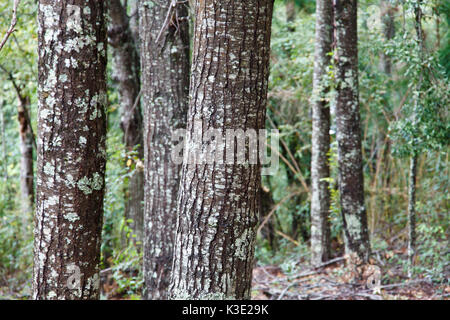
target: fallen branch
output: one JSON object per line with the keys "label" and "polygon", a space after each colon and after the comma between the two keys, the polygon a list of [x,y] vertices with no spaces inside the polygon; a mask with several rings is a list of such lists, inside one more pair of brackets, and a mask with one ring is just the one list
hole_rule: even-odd
{"label": "fallen branch", "polygon": [[314,269],[319,269],[329,265],[333,264],[337,262],[339,262],[346,259],[344,258],[346,257],[339,257],[334,259],[333,259],[323,263],[314,267]]}

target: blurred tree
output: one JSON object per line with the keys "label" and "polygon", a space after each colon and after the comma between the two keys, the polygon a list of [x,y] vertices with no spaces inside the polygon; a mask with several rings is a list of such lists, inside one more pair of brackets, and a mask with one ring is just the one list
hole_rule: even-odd
{"label": "blurred tree", "polygon": [[[140,68],[140,61],[135,41],[126,9],[122,4],[120,0],[109,0],[109,13],[111,21],[108,27],[108,37],[109,43],[113,48],[113,77],[119,84],[119,97],[121,109],[121,127],[123,131],[126,150],[129,154],[136,149],[138,160],[143,159],[144,154],[143,145],[143,121],[141,112],[140,97],[140,80],[139,76]],[[144,174],[142,169],[137,165],[128,165],[132,173],[128,180],[127,201],[125,209],[125,217],[132,220],[131,227],[134,231],[138,241],[142,241],[144,208],[143,206],[144,196]]]}
{"label": "blurred tree", "polygon": [[0,69],[7,74],[13,86],[17,96],[17,112],[19,125],[20,147],[21,157],[20,162],[21,166],[20,175],[21,204],[22,214],[24,218],[30,214],[34,207],[34,170],[33,147],[36,147],[36,143],[29,112],[30,104],[30,98],[17,82],[13,74],[0,64]]}

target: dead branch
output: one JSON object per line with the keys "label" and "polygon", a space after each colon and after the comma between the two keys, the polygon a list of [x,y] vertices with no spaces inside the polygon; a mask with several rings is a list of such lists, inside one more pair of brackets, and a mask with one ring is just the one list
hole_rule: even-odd
{"label": "dead branch", "polygon": [[14,0],[13,11],[11,22],[10,26],[2,40],[0,44],[0,52],[6,43],[11,34],[15,31],[15,27],[17,22],[17,9],[20,2],[20,0]]}

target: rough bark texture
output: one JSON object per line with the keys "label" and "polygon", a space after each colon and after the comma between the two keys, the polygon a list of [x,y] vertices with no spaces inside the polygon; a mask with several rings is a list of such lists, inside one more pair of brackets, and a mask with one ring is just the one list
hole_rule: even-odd
{"label": "rough bark texture", "polygon": [[[235,159],[232,164],[224,164],[225,153],[216,163],[199,164],[183,163],[178,205],[178,217],[171,290],[171,299],[246,299],[250,297],[255,235],[260,212],[261,164],[238,164]],[[217,129],[220,134],[224,134],[226,129],[257,130],[264,128],[266,107],[269,64],[271,21],[273,6],[273,0],[201,0],[195,2],[195,17],[194,44],[188,120],[188,136],[186,146],[186,160],[195,157],[198,150],[210,149],[216,155],[228,150],[220,150],[217,143],[194,142],[191,137],[195,135],[202,137],[206,130]],[[196,131],[195,122],[200,123],[203,130]]]}
{"label": "rough bark texture", "polygon": [[176,224],[176,208],[181,168],[181,164],[176,164],[171,160],[172,144],[172,134],[178,129],[185,128],[188,105],[189,83],[189,32],[187,4],[179,4],[173,7],[171,1],[153,1],[140,1],[140,25],[144,115],[145,173],[145,227],[144,250],[144,273],[146,288],[145,298],[150,299],[167,299],[170,280]]}
{"label": "rough bark texture", "polygon": [[312,196],[311,203],[311,261],[313,265],[321,264],[329,258],[330,234],[328,219],[330,204],[330,198],[329,183],[323,179],[329,178],[330,172],[328,161],[328,153],[330,146],[330,105],[326,96],[329,91],[329,86],[327,83],[327,68],[331,62],[331,58],[329,54],[332,50],[333,34],[333,5],[331,1],[327,0],[320,0],[316,2],[316,29],[315,56],[313,90],[312,113],[312,150],[311,173]]}
{"label": "rough bark texture", "polygon": [[358,89],[358,60],[357,37],[357,0],[344,1],[338,0],[335,7],[335,14],[337,33],[337,76],[336,116],[338,151],[339,179],[339,185],[341,208],[343,219],[347,253],[358,258],[364,262],[368,260],[370,249],[366,209],[364,201],[364,187],[362,163],[360,117]]}
{"label": "rough bark texture", "polygon": [[[143,159],[143,119],[141,113],[141,107],[138,100],[140,91],[139,67],[139,58],[137,48],[138,44],[135,41],[130,24],[130,20],[127,15],[126,10],[122,5],[120,0],[109,0],[109,14],[111,18],[111,22],[108,29],[109,42],[113,48],[114,78],[118,81],[119,87],[119,94],[121,113],[121,125],[124,135],[125,146],[128,152],[132,151],[136,149],[140,159]],[[141,241],[143,232],[143,222],[144,210],[143,206],[144,196],[144,173],[137,165],[134,173],[129,177],[128,184],[126,210],[126,217],[133,220],[131,227],[137,236],[137,240]]]}
{"label": "rough bark texture", "polygon": [[40,0],[38,13],[39,29],[39,79],[37,192],[35,227],[33,289],[33,299],[97,299],[99,295],[98,266],[100,255],[106,152],[105,148],[106,130],[106,50],[105,1],[89,0],[56,1]]}
{"label": "rough bark texture", "polygon": [[33,159],[33,151],[34,137],[28,112],[28,108],[30,104],[30,99],[26,95],[25,97],[18,94],[19,103],[18,108],[18,115],[20,138],[21,166],[20,178],[21,202],[22,213],[27,216],[31,213],[34,203],[34,182]]}

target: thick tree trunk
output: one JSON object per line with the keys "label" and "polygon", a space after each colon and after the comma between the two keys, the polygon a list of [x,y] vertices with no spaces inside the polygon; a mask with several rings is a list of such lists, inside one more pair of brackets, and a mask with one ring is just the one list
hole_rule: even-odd
{"label": "thick tree trunk", "polygon": [[[188,133],[179,194],[177,231],[171,288],[171,298],[204,299],[250,299],[255,235],[260,212],[261,165],[248,163],[249,155],[245,155],[247,163],[238,162],[235,152],[234,139],[225,147],[220,141],[227,129],[251,132],[264,128],[269,68],[270,38],[273,0],[251,0],[247,1],[229,0],[200,0],[195,2],[195,17],[194,44],[188,120]],[[218,160],[201,163],[190,161],[200,155],[205,156],[214,155]],[[215,131],[215,143],[204,134],[210,129]]]}
{"label": "thick tree trunk", "polygon": [[40,0],[38,16],[39,26],[39,83],[37,192],[35,227],[33,289],[33,299],[97,299],[99,295],[99,268],[103,206],[106,153],[105,147],[106,133],[106,46],[105,1],[93,0],[54,1]]}
{"label": "thick tree trunk", "polygon": [[[119,82],[119,95],[121,110],[121,126],[124,133],[124,140],[127,151],[137,150],[139,159],[143,159],[143,122],[140,104],[138,100],[140,91],[139,67],[139,58],[137,48],[126,10],[122,5],[120,0],[109,0],[109,14],[111,18],[111,22],[108,30],[109,42],[113,46],[114,78]],[[143,206],[144,196],[144,172],[137,165],[135,170],[129,179],[128,184],[126,210],[126,217],[133,220],[131,227],[137,236],[137,240],[141,241],[143,232],[143,222],[144,210]]]}
{"label": "thick tree trunk", "polygon": [[21,165],[20,180],[22,214],[26,217],[32,212],[34,201],[34,182],[33,159],[33,150],[34,138],[28,112],[28,108],[30,104],[30,100],[29,97],[24,97],[19,95],[18,98],[19,102],[18,109],[18,115],[20,138]]}
{"label": "thick tree trunk", "polygon": [[146,288],[145,298],[150,299],[167,299],[171,272],[176,224],[176,208],[181,169],[181,165],[171,161],[172,143],[172,135],[178,129],[185,128],[188,105],[189,83],[189,32],[187,3],[173,6],[171,1],[158,2],[154,1],[142,1],[140,5],[140,21],[141,49],[143,92],[144,120],[145,170],[145,226],[144,249],[144,273]]}
{"label": "thick tree trunk", "polygon": [[327,0],[320,0],[316,2],[316,33],[315,56],[313,90],[312,113],[312,149],[311,172],[312,197],[311,202],[311,261],[313,265],[321,264],[329,258],[330,254],[330,233],[328,219],[330,204],[330,197],[329,184],[325,179],[330,177],[330,170],[328,162],[328,152],[330,148],[330,105],[326,96],[329,91],[329,86],[327,83],[327,68],[330,64],[331,58],[329,54],[332,50],[333,34],[333,5],[331,1]]}
{"label": "thick tree trunk", "polygon": [[352,257],[358,258],[364,262],[368,261],[370,250],[366,209],[364,201],[364,187],[361,144],[361,137],[358,86],[358,60],[357,37],[357,0],[336,1],[335,15],[337,30],[337,96],[336,117],[338,150],[339,182],[340,200],[343,219],[347,253]]}

